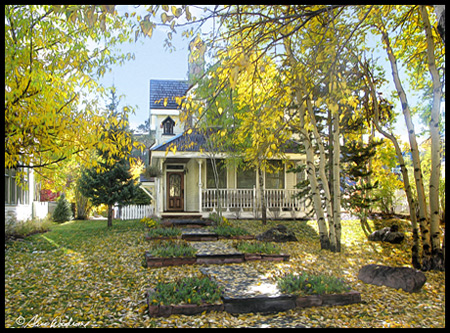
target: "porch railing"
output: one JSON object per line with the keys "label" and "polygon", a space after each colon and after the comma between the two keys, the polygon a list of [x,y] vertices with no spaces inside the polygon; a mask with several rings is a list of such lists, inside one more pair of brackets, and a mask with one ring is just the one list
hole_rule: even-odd
{"label": "porch railing", "polygon": [[[230,211],[231,209],[248,210],[254,210],[260,207],[259,191],[255,188],[251,189],[202,189],[202,209],[216,211],[219,203],[224,211]],[[264,195],[266,199],[266,209],[292,211],[300,211],[304,210],[304,202],[305,201],[294,196],[300,191],[296,189],[264,189]]]}

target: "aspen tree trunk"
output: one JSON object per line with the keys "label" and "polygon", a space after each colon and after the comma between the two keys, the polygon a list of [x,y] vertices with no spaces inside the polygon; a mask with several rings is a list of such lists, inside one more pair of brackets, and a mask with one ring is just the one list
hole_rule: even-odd
{"label": "aspen tree trunk", "polygon": [[335,240],[330,242],[335,245],[335,249],[332,251],[340,252],[341,224],[340,220],[341,210],[340,212],[341,204],[340,175],[340,148],[339,137],[340,133],[339,124],[339,114],[335,114],[333,122],[333,143],[334,147],[333,162],[333,194],[334,192],[333,201],[333,219],[334,225],[333,225]]}
{"label": "aspen tree trunk", "polygon": [[379,132],[392,141],[394,145],[397,156],[401,169],[405,191],[409,208],[412,230],[413,245],[411,250],[412,252],[412,263],[413,267],[417,269],[421,269],[420,256],[419,228],[417,222],[417,205],[411,190],[411,185],[410,185],[408,172],[406,168],[401,149],[395,136],[386,132],[382,130],[378,123],[378,120],[375,120],[374,124]]}
{"label": "aspen tree trunk", "polygon": [[267,224],[267,211],[265,194],[264,187],[264,178],[263,171],[261,166],[261,162],[260,164],[257,171],[258,175],[258,179],[260,194],[260,200],[261,212],[263,226]]}
{"label": "aspen tree trunk", "polygon": [[439,226],[440,222],[439,207],[439,192],[440,170],[441,161],[440,154],[439,118],[441,99],[441,86],[439,74],[436,65],[434,52],[435,48],[430,24],[427,11],[425,6],[419,6],[424,26],[427,44],[427,51],[428,67],[432,78],[433,88],[433,103],[431,113],[431,119],[429,124],[431,137],[431,166],[429,192],[430,212],[431,212],[430,221],[432,263],[432,269],[445,270],[442,260],[442,252],[440,248],[440,233]]}
{"label": "aspen tree trunk", "polygon": [[[319,231],[319,236],[321,245],[321,249],[330,249],[330,240],[326,223],[316,175],[315,160],[315,156],[309,132],[306,128],[305,123],[305,105],[301,90],[304,86],[304,80],[297,79],[296,81],[295,94],[297,105],[299,105],[298,112],[295,118],[299,123],[299,127],[292,126],[294,130],[296,130],[301,134],[306,153],[307,168],[306,169],[307,175],[311,188],[313,199],[314,209],[316,214]],[[296,68],[298,63],[292,52],[289,38],[284,38],[284,43],[288,58],[292,68]]]}
{"label": "aspen tree trunk", "polygon": [[327,227],[325,222],[325,218],[318,186],[316,175],[316,171],[314,163],[315,156],[314,155],[313,149],[309,135],[307,131],[302,129],[300,131],[304,138],[303,142],[305,147],[306,153],[307,167],[306,169],[309,182],[311,187],[313,198],[314,207],[316,214],[319,231],[320,242],[321,244],[321,249],[330,249],[330,239],[328,233]]}
{"label": "aspen tree trunk", "polygon": [[302,79],[302,90],[305,97],[306,95],[306,103],[309,116],[313,129],[314,138],[319,148],[319,176],[323,186],[325,197],[325,208],[326,206],[329,234],[330,240],[335,238],[335,233],[334,224],[331,192],[330,186],[326,172],[326,156],[322,138],[321,138],[317,128],[317,124],[314,113],[312,108],[311,101],[307,95],[304,79]]}
{"label": "aspen tree trunk", "polygon": [[301,99],[301,95],[297,92],[297,97],[298,101],[301,105],[299,115],[300,128],[299,131],[302,135],[304,139],[303,142],[305,147],[307,164],[307,176],[311,187],[313,199],[314,209],[315,210],[318,224],[321,249],[330,249],[331,247],[329,235],[326,224],[320,193],[316,175],[315,160],[315,156],[309,133],[306,129],[304,120],[305,114],[305,109],[304,104]]}
{"label": "aspen tree trunk", "polygon": [[428,217],[427,207],[420,162],[419,152],[415,132],[407,99],[399,77],[396,59],[392,49],[387,31],[384,26],[382,29],[382,39],[385,44],[388,57],[390,62],[395,86],[400,99],[405,120],[408,132],[409,139],[414,171],[414,177],[417,191],[419,212],[418,213],[418,221],[420,226],[422,237],[422,245],[423,249],[422,258],[422,270],[430,270],[432,265],[431,258],[430,224]]}
{"label": "aspen tree trunk", "polygon": [[412,193],[408,172],[406,168],[401,149],[395,136],[383,130],[379,123],[379,108],[374,83],[367,69],[365,69],[365,73],[370,89],[370,93],[372,97],[374,113],[373,122],[378,132],[385,136],[387,138],[393,143],[400,166],[403,179],[404,188],[406,195],[409,209],[413,235],[412,258],[412,264],[414,268],[421,269],[420,257],[419,250],[420,252],[419,229],[417,223],[417,209],[416,202]]}
{"label": "aspen tree trunk", "polygon": [[[221,222],[222,220],[223,215],[222,202],[222,198],[219,185],[219,179],[217,167],[217,161],[214,155],[210,157],[211,163],[213,171],[214,178],[217,196],[217,213],[220,219]],[[205,165],[205,173],[206,171],[206,163]]]}

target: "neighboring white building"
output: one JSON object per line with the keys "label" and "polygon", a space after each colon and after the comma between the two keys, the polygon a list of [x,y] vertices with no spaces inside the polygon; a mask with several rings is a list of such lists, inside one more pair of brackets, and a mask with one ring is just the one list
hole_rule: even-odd
{"label": "neighboring white building", "polygon": [[48,202],[39,202],[39,194],[35,189],[35,183],[33,170],[28,168],[24,168],[25,174],[23,180],[23,186],[18,185],[17,177],[18,173],[16,169],[5,169],[5,220],[8,215],[14,215],[18,221],[30,219],[35,217],[44,218],[48,212]]}

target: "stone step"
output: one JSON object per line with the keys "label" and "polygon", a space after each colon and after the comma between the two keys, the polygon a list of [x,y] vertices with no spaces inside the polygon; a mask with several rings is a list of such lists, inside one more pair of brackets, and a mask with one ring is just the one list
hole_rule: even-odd
{"label": "stone step", "polygon": [[162,219],[202,219],[202,215],[201,214],[177,213],[163,213],[161,216]]}
{"label": "stone step", "polygon": [[171,227],[183,227],[198,228],[202,227],[209,226],[212,224],[211,220],[202,219],[190,218],[182,217],[184,218],[164,218],[161,222],[164,226]]}
{"label": "stone step", "polygon": [[183,229],[182,232],[181,238],[187,241],[214,241],[218,240],[218,235],[210,230],[198,228],[191,228],[187,229]]}

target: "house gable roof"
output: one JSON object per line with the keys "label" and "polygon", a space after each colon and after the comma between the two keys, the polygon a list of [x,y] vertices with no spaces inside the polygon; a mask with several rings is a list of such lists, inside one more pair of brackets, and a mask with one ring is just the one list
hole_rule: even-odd
{"label": "house gable roof", "polygon": [[[206,135],[197,130],[193,130],[190,134],[186,131],[176,136],[170,140],[164,143],[151,148],[150,151],[165,151],[174,146],[177,146],[177,151],[184,152],[198,152],[202,150],[206,152],[208,151],[206,141]],[[293,140],[289,140],[281,146],[285,153],[298,153],[300,149],[300,145]]]}
{"label": "house gable roof", "polygon": [[[150,80],[150,109],[177,109],[181,106],[176,102],[175,97],[181,97],[185,96],[187,91],[189,87],[188,81],[184,80]],[[164,105],[164,99],[167,98],[167,103],[168,104]]]}
{"label": "house gable roof", "polygon": [[175,121],[169,116],[165,118],[162,122],[162,124],[165,124],[167,122],[172,122],[170,123],[175,124]]}

